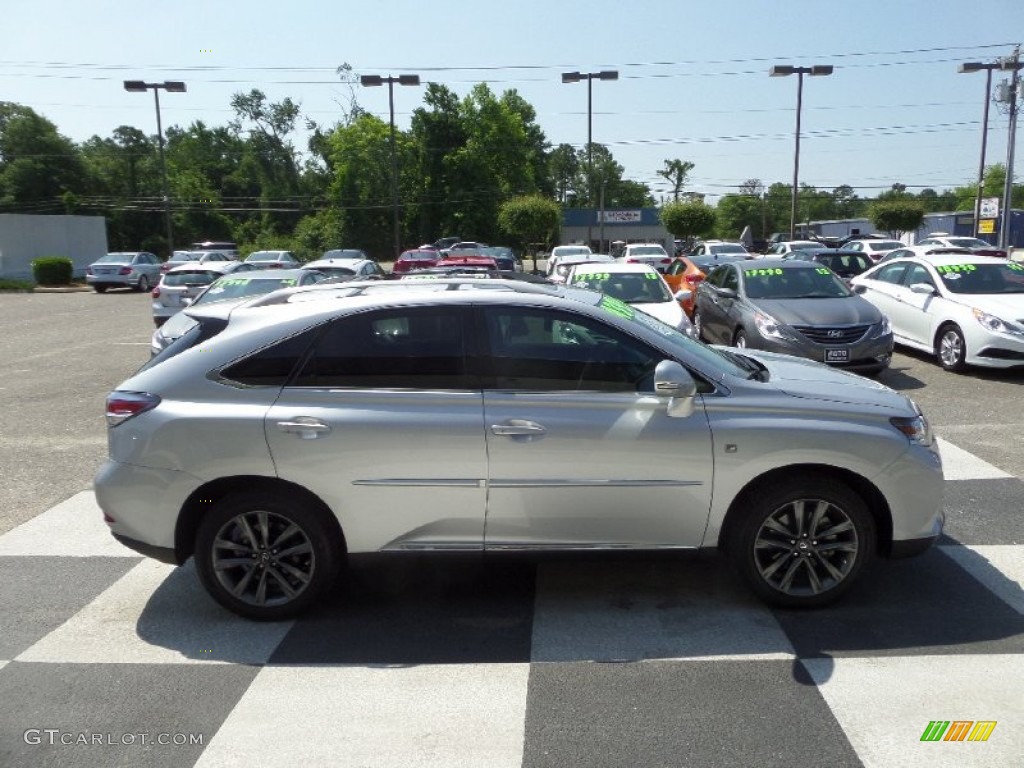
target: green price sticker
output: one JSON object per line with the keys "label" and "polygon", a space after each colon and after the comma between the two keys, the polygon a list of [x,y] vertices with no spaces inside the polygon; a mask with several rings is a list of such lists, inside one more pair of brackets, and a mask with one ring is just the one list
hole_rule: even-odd
{"label": "green price sticker", "polygon": [[781,276],[783,273],[783,269],[779,268],[762,268],[758,269],[753,269],[745,270],[743,274],[747,277],[776,276]]}
{"label": "green price sticker", "polygon": [[819,274],[825,275],[829,275],[832,271],[827,268],[817,268],[816,271]]}
{"label": "green price sticker", "polygon": [[646,279],[651,280],[655,280],[659,279],[659,275],[658,275],[654,273],[645,273],[645,275]]}
{"label": "green price sticker", "polygon": [[970,264],[954,264],[950,265],[941,265],[936,267],[936,270],[941,273],[955,273],[975,271],[977,269],[976,265]]}
{"label": "green price sticker", "polygon": [[610,296],[603,295],[599,306],[603,309],[611,313],[624,318],[631,319],[635,316],[634,310],[626,303]]}
{"label": "green price sticker", "polygon": [[1024,266],[1016,262],[1007,262],[1007,267],[1012,270],[1024,272]]}

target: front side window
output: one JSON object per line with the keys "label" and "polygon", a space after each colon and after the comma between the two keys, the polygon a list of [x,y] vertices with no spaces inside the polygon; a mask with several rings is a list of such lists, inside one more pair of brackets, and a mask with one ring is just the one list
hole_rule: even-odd
{"label": "front side window", "polygon": [[545,391],[599,391],[622,392],[651,391],[654,368],[664,356],[616,329],[591,318],[557,310],[522,307],[490,307],[484,309],[490,354],[485,364],[485,373],[497,389]]}
{"label": "front side window", "polygon": [[364,313],[335,320],[325,328],[295,381],[296,386],[327,388],[471,389],[476,387],[466,369],[466,345],[461,311],[457,308],[435,307],[413,307]]}
{"label": "front side window", "polygon": [[873,278],[879,281],[896,285],[900,284],[908,266],[907,263],[893,263],[881,269],[874,274]]}

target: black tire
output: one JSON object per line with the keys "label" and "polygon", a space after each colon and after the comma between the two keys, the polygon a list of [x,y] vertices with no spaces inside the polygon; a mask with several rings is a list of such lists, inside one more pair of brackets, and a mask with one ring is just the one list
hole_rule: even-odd
{"label": "black tire", "polygon": [[146,292],[149,288],[149,284],[148,277],[143,274],[142,276],[141,274],[137,283],[136,290],[140,292]]}
{"label": "black tire", "polygon": [[950,323],[942,327],[937,335],[935,347],[935,353],[939,363],[943,369],[953,372],[963,372],[966,367],[965,361],[967,350],[962,331],[957,325]]}
{"label": "black tire", "polygon": [[735,334],[733,340],[733,346],[738,348],[743,349],[747,347],[747,338],[745,333],[742,329],[738,329]]}
{"label": "black tire", "polygon": [[875,523],[862,498],[843,483],[827,479],[799,481],[793,478],[747,496],[748,503],[729,540],[730,555],[742,577],[761,599],[772,606],[787,608],[816,608],[832,603],[844,594],[874,555],[876,543]]}
{"label": "black tire", "polygon": [[103,285],[94,285],[93,287],[96,293],[97,293],[101,294],[106,292],[107,288],[107,286]]}
{"label": "black tire", "polygon": [[194,556],[199,577],[206,590],[222,606],[248,619],[273,621],[291,618],[308,608],[333,584],[343,555],[341,544],[327,517],[327,511],[302,499],[292,500],[281,494],[244,492],[226,498],[207,514],[198,529]]}

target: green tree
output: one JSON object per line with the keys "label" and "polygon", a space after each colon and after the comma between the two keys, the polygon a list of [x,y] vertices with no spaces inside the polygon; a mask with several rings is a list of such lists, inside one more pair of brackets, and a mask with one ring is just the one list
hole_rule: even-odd
{"label": "green tree", "polygon": [[717,222],[716,231],[722,238],[733,239],[738,238],[742,233],[745,227],[750,226],[755,238],[760,239],[766,239],[765,226],[769,228],[774,227],[774,221],[766,218],[766,206],[760,197],[741,194],[729,194],[724,196],[719,200],[715,209]]}
{"label": "green tree", "polygon": [[680,159],[666,159],[664,162],[664,168],[657,171],[658,175],[666,179],[672,187],[673,200],[677,202],[687,182],[689,173],[696,165],[692,162],[679,160]]}
{"label": "green tree", "polygon": [[894,238],[899,238],[903,233],[915,230],[920,227],[924,219],[925,209],[919,202],[913,200],[897,199],[887,199],[875,202],[869,210],[869,218],[877,229],[887,232]]}
{"label": "green tree", "polygon": [[715,209],[703,202],[693,201],[691,202],[671,202],[662,206],[660,214],[661,221],[668,231],[678,238],[686,240],[688,246],[693,238],[709,234],[714,228],[716,222]]}
{"label": "green tree", "polygon": [[585,158],[581,159],[575,148],[571,144],[561,143],[548,154],[548,173],[556,191],[556,198],[563,204],[576,202],[581,184],[581,174]]}
{"label": "green tree", "polygon": [[510,237],[513,246],[522,248],[532,244],[549,244],[556,238],[561,220],[561,209],[557,202],[541,195],[530,195],[513,198],[501,204],[498,215],[498,225],[501,231]]}
{"label": "green tree", "polygon": [[0,102],[0,204],[19,210],[30,210],[35,213],[63,213],[65,209],[64,192],[81,192],[87,185],[86,170],[76,146],[71,140],[59,133],[55,124],[28,107],[9,102]]}

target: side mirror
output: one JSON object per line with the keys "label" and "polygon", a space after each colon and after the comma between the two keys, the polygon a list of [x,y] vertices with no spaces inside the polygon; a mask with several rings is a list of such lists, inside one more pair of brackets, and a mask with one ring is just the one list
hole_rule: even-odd
{"label": "side mirror", "polygon": [[735,299],[738,297],[736,290],[729,288],[718,288],[717,293],[720,298]]}
{"label": "side mirror", "polygon": [[694,411],[696,391],[696,383],[693,378],[680,363],[670,360],[663,360],[657,364],[654,375],[654,385],[655,395],[670,397],[666,411],[670,417],[681,418],[689,417]]}
{"label": "side mirror", "polygon": [[916,294],[931,295],[935,295],[935,290],[932,285],[925,283],[915,283],[909,286],[911,291]]}
{"label": "side mirror", "polygon": [[692,291],[685,289],[681,289],[674,294],[673,297],[676,301],[681,302],[688,300],[692,295]]}

